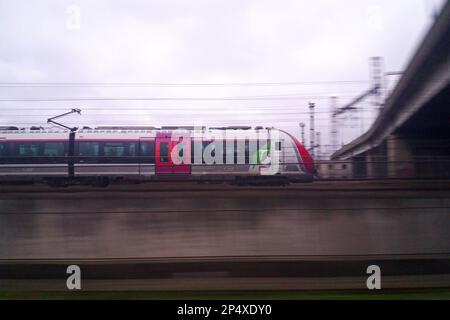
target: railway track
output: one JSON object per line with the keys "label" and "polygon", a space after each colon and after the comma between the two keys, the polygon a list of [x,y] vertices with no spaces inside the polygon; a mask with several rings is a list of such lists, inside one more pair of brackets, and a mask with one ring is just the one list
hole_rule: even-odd
{"label": "railway track", "polygon": [[413,255],[332,256],[280,256],[252,257],[214,257],[127,259],[32,260],[0,260],[0,291],[66,291],[67,268],[70,264],[80,266],[82,277],[82,289],[89,291],[118,291],[227,290],[337,290],[366,289],[367,267],[371,265],[379,265],[381,272],[382,289],[391,289],[450,288],[450,254],[419,254]]}
{"label": "railway track", "polygon": [[215,183],[209,184],[199,184],[195,182],[158,182],[138,184],[122,184],[111,185],[104,188],[98,187],[72,186],[65,188],[57,188],[48,186],[43,184],[19,185],[0,185],[0,197],[2,194],[29,193],[50,193],[54,194],[75,193],[86,193],[97,192],[104,193],[133,192],[144,192],[148,193],[159,192],[212,192],[226,191],[227,192],[249,192],[253,191],[260,192],[291,192],[300,191],[309,193],[314,192],[356,192],[379,191],[396,191],[400,192],[405,191],[411,192],[416,191],[450,191],[450,185],[448,180],[352,180],[350,181],[317,181],[313,183],[305,184],[293,184],[285,186],[237,186],[226,184],[219,184]]}

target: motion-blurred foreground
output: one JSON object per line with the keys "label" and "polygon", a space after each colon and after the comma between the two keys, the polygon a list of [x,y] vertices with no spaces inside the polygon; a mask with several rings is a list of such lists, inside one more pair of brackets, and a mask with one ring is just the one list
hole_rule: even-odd
{"label": "motion-blurred foreground", "polygon": [[342,183],[318,182],[314,185],[297,187],[235,187],[186,183],[176,189],[169,183],[138,187],[133,191],[124,191],[124,187],[111,187],[107,190],[95,189],[89,191],[82,188],[57,192],[47,187],[18,186],[0,197],[2,234],[0,264],[2,288],[10,290],[65,290],[65,269],[72,264],[79,265],[83,271],[83,288],[89,290],[205,290],[358,289],[366,288],[366,267],[375,264],[383,269],[383,288],[440,288],[449,286],[450,247],[449,218],[450,198],[448,184],[436,181],[421,182],[406,181],[386,183]]}

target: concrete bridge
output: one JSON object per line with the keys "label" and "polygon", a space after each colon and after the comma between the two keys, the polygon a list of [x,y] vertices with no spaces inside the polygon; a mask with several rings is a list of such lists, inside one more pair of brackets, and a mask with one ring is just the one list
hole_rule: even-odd
{"label": "concrete bridge", "polygon": [[384,107],[371,128],[367,132],[332,155],[332,160],[345,160],[353,162],[353,175],[358,178],[437,178],[441,177],[450,178],[450,2],[449,0],[413,57],[398,84],[386,101]]}

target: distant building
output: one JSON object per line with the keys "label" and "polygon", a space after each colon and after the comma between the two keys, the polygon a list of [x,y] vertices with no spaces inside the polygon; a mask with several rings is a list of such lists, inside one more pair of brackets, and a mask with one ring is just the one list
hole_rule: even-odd
{"label": "distant building", "polygon": [[321,160],[316,163],[316,167],[318,171],[318,175],[319,179],[353,179],[353,172],[352,163],[348,161],[337,161],[325,160]]}

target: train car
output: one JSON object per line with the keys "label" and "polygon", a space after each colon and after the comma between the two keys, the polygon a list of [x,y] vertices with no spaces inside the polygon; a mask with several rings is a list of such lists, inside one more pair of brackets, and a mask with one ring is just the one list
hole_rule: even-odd
{"label": "train car", "polygon": [[125,181],[130,182],[176,180],[191,180],[201,182],[228,182],[242,184],[267,183],[312,182],[315,174],[315,169],[313,160],[305,148],[297,139],[287,132],[273,128],[229,127],[212,128],[200,127],[160,127],[101,126],[93,129],[87,128],[76,131],[35,128],[35,130],[23,130],[13,127],[0,129],[0,182],[21,181],[44,181],[52,185],[89,184],[105,186],[111,182]]}

